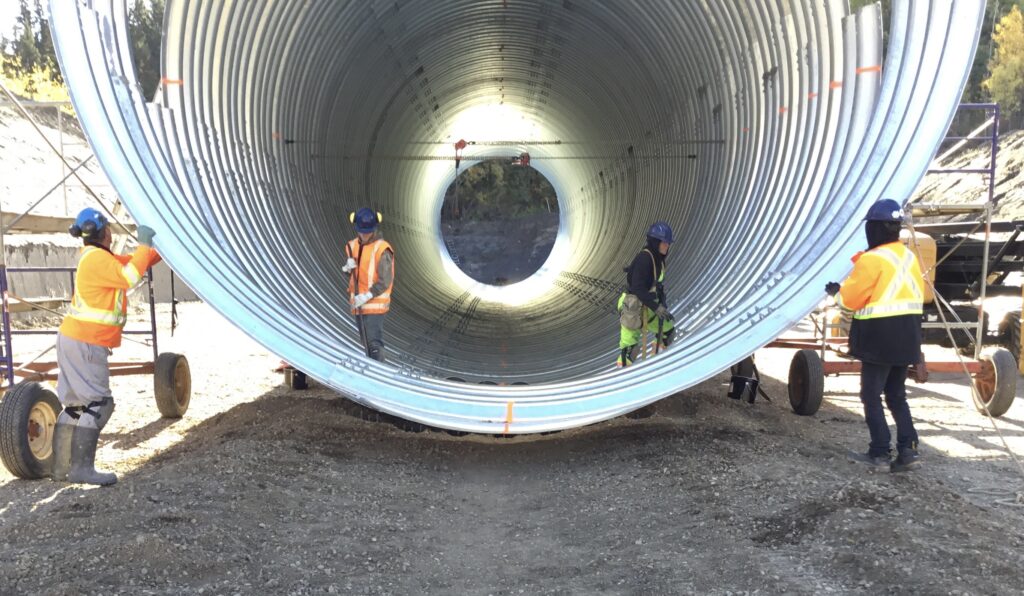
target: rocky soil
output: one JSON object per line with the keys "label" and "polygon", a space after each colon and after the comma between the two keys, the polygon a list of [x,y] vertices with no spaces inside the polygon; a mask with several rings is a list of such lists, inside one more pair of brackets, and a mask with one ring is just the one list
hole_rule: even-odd
{"label": "rocky soil", "polygon": [[[0,468],[0,594],[458,593],[463,594],[711,593],[1011,594],[1024,592],[1024,508],[1012,502],[1024,486],[988,421],[975,412],[963,382],[951,377],[909,389],[926,462],[921,470],[901,475],[870,473],[845,460],[846,450],[864,448],[866,439],[853,377],[826,380],[827,402],[815,417],[797,417],[789,409],[784,382],[791,352],[765,349],[757,358],[771,402],[744,403],[725,398],[727,374],[658,403],[654,417],[638,420],[624,418],[550,435],[507,438],[407,432],[369,416],[329,389],[294,391],[282,386],[276,359],[203,304],[181,305],[181,326],[171,339],[166,309],[160,312],[162,351],[183,351],[192,363],[193,403],[183,420],[161,420],[155,408],[150,377],[115,378],[117,409],[101,440],[100,466],[119,472],[122,481],[110,488],[90,488],[14,479]],[[1017,453],[1024,453],[1024,407],[1019,400],[998,425]],[[116,353],[119,359],[145,356],[146,348],[129,344]],[[23,350],[47,344],[47,338],[26,338]]]}
{"label": "rocky soil", "polygon": [[506,285],[526,279],[542,266],[550,253],[558,232],[559,218],[557,213],[543,213],[510,220],[471,222],[445,222],[442,229],[449,252],[462,270],[475,280],[494,285]]}

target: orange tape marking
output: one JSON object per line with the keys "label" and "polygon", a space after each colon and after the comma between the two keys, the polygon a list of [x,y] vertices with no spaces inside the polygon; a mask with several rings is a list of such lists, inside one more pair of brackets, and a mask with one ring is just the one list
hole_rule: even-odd
{"label": "orange tape marking", "polygon": [[513,419],[513,413],[514,401],[508,401],[507,404],[507,409],[505,422],[504,427],[504,434],[509,434],[510,425]]}
{"label": "orange tape marking", "polygon": [[807,95],[809,99],[813,99],[817,97],[818,95],[819,94],[815,92],[811,92]]}
{"label": "orange tape marking", "polygon": [[783,106],[779,108],[779,113],[781,114],[785,114],[788,110],[789,109],[784,106]]}
{"label": "orange tape marking", "polygon": [[166,77],[161,78],[161,83],[165,85],[182,85],[184,80],[178,79],[170,79]]}
{"label": "orange tape marking", "polygon": [[875,66],[861,67],[857,68],[856,71],[857,74],[861,74],[869,72],[880,72],[882,68],[881,65],[873,65]]}
{"label": "orange tape marking", "polygon": [[830,89],[835,89],[842,88],[843,84],[842,81],[833,81],[829,84]]}

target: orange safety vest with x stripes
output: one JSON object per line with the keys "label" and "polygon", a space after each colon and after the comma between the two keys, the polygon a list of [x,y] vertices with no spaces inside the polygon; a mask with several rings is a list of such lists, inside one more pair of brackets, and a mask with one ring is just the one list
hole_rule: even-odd
{"label": "orange safety vest with x stripes", "polygon": [[913,252],[900,242],[892,242],[877,247],[861,254],[855,258],[853,272],[842,284],[836,301],[842,308],[854,311],[853,318],[863,320],[917,314],[923,314],[924,284],[918,261]]}
{"label": "orange safety vest with x stripes", "polygon": [[64,336],[90,344],[114,348],[121,344],[122,331],[127,319],[127,290],[139,282],[149,267],[160,260],[158,253],[152,248],[140,245],[132,255],[116,255],[104,249],[89,245],[81,249],[75,277],[75,286],[70,306],[58,331]]}
{"label": "orange safety vest with x stripes", "polygon": [[[371,287],[377,282],[378,266],[381,258],[387,250],[393,252],[391,245],[382,239],[377,239],[367,244],[361,245],[358,237],[348,242],[348,253],[357,263],[356,270],[350,273],[349,284],[350,306],[354,301],[355,295],[362,293],[369,292]],[[390,306],[394,275],[392,275],[392,283],[379,295],[374,297],[358,309],[352,308],[352,314],[384,314],[388,312]]]}

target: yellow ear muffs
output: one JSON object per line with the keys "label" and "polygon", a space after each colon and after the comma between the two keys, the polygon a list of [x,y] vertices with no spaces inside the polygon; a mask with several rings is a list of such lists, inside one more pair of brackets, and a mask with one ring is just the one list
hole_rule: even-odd
{"label": "yellow ear muffs", "polygon": [[377,216],[378,226],[382,221],[382,215],[379,211],[375,213],[377,214]]}
{"label": "yellow ear muffs", "polygon": [[351,212],[349,216],[349,221],[354,224],[355,212]]}

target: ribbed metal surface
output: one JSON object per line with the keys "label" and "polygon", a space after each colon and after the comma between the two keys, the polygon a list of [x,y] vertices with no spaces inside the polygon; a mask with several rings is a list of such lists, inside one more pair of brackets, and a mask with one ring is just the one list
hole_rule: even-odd
{"label": "ribbed metal surface", "polygon": [[[877,5],[847,17],[845,1],[768,2],[515,0],[245,2],[169,1],[165,30],[165,85],[158,104],[145,104],[134,80],[121,2],[51,0],[52,26],[76,110],[104,168],[136,219],[156,228],[159,251],[199,295],[259,341],[313,376],[375,408],[441,427],[482,432],[530,432],[571,427],[610,418],[698,383],[751,353],[799,320],[821,300],[823,284],[848,272],[850,254],[863,244],[859,219],[868,204],[883,196],[905,199],[916,185],[949,123],[970,67],[984,7],[978,0],[895,1],[884,66]],[[454,174],[452,142],[470,140],[462,168],[483,157],[525,152],[558,190],[563,222],[551,257],[536,277],[511,287],[476,285],[451,263],[439,235],[439,203]],[[682,337],[668,352],[623,371],[613,369],[618,332],[614,303],[623,282],[622,268],[640,248],[646,228],[655,218],[671,221],[678,237],[669,256],[668,293]],[[382,366],[362,358],[340,271],[350,212],[366,203],[384,212],[383,233],[397,247],[398,277],[386,338],[392,363]]]}

